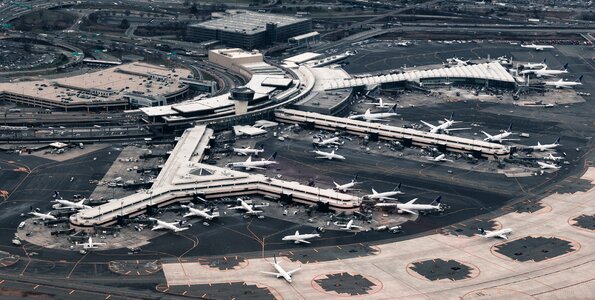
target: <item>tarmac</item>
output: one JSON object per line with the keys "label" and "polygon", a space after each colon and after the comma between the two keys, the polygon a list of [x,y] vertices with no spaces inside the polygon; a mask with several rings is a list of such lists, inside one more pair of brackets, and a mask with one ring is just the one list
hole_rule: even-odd
{"label": "tarmac", "polygon": [[[591,271],[595,257],[595,249],[592,243],[592,233],[572,226],[568,221],[579,214],[592,213],[595,202],[595,187],[588,191],[569,194],[553,194],[541,200],[545,205],[553,207],[551,211],[537,214],[519,213],[514,212],[498,217],[494,221],[514,229],[509,241],[500,241],[496,239],[485,239],[479,236],[467,237],[435,234],[396,243],[378,244],[379,252],[370,256],[313,263],[301,264],[301,270],[294,274],[292,284],[265,274],[255,275],[260,271],[269,269],[270,255],[263,259],[250,259],[246,267],[238,270],[224,271],[211,268],[206,270],[196,262],[163,264],[163,268],[168,285],[192,285],[228,282],[230,277],[235,281],[258,282],[279,293],[283,299],[295,299],[334,298],[344,296],[347,292],[328,291],[324,285],[319,283],[320,276],[331,277],[335,274],[349,273],[353,276],[360,275],[370,280],[377,288],[364,291],[366,299],[406,298],[411,299],[432,299],[472,298],[488,294],[490,299],[519,298],[590,298],[595,281]],[[572,251],[565,253],[556,253],[545,260],[533,255],[533,260],[518,261],[497,254],[495,249],[505,246],[512,247],[515,242],[531,237],[548,237],[552,236],[571,241],[575,245]],[[441,278],[430,280],[421,277],[424,272],[414,265],[425,260],[456,261],[472,270],[476,274],[457,279]],[[595,184],[595,168],[591,168],[582,178]],[[287,271],[300,265],[283,259],[282,265]],[[352,285],[352,289],[361,289],[361,286]],[[569,276],[569,274],[581,274],[581,276]]]}

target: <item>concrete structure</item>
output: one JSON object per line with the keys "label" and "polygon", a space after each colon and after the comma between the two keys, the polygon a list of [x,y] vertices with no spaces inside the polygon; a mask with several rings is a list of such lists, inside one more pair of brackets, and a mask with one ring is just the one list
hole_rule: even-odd
{"label": "concrete structure", "polygon": [[341,130],[353,134],[361,136],[368,135],[373,139],[394,140],[399,140],[406,146],[412,146],[425,147],[429,146],[438,148],[442,152],[446,151],[462,153],[470,153],[479,158],[493,159],[495,157],[507,157],[511,152],[511,148],[500,144],[493,143],[441,134],[436,134],[428,132],[356,120],[331,116],[320,114],[287,109],[278,109],[275,113],[276,120],[286,123],[295,123],[306,124],[306,128],[319,128],[332,131]]}
{"label": "concrete structure", "polygon": [[329,81],[325,84],[325,89],[328,90],[349,88],[380,84],[382,85],[395,84],[407,82],[416,82],[422,85],[442,84],[447,83],[478,84],[487,84],[491,86],[506,87],[511,88],[515,86],[515,81],[513,77],[503,66],[496,62],[465,66],[459,66],[419,71],[421,70],[410,71],[398,74],[392,74],[371,76],[360,78],[340,79]]}
{"label": "concrete structure", "polygon": [[119,218],[127,218],[141,215],[151,208],[162,207],[179,202],[188,202],[196,195],[200,195],[206,199],[253,194],[258,194],[276,197],[283,197],[303,204],[312,205],[318,203],[328,203],[331,210],[346,212],[352,212],[358,209],[361,204],[361,199],[355,196],[337,192],[331,189],[323,189],[308,186],[295,182],[288,182],[272,178],[259,174],[250,174],[199,163],[208,149],[213,131],[205,126],[197,126],[184,132],[149,191],[137,193],[120,199],[115,199],[105,204],[88,209],[80,211],[70,217],[70,223],[74,228],[90,231],[97,225],[103,226],[115,224]]}
{"label": "concrete structure", "polygon": [[212,20],[206,21],[201,23],[189,25],[187,29],[187,35],[190,40],[198,42],[213,40],[218,40],[228,46],[239,47],[246,49],[252,49],[266,46],[275,42],[285,42],[291,37],[310,32],[312,27],[311,20],[302,18],[241,10],[229,10],[224,13],[214,13]]}
{"label": "concrete structure", "polygon": [[140,106],[163,105],[168,101],[178,99],[186,95],[188,86],[180,82],[179,78],[187,78],[192,72],[186,69],[173,69],[142,63],[130,63],[81,75],[50,80],[46,79],[8,83],[0,83],[0,100],[47,108],[57,108],[66,110],[77,109],[105,109],[116,108],[121,109],[133,106]]}
{"label": "concrete structure", "polygon": [[288,41],[289,44],[294,47],[305,47],[309,48],[312,45],[316,44],[320,42],[320,35],[317,31],[313,31],[305,34],[303,34],[289,38]]}
{"label": "concrete structure", "polygon": [[[534,213],[512,211],[493,220],[498,229],[508,227],[514,230],[508,241],[491,240],[476,236],[459,235],[452,229],[408,239],[373,246],[374,251],[368,255],[362,254],[361,247],[357,255],[347,258],[340,254],[332,255],[333,259],[317,260],[301,253],[336,253],[349,247],[325,246],[315,244],[307,250],[286,251],[284,257],[277,251],[270,249],[264,256],[244,261],[245,267],[237,267],[231,270],[222,270],[215,267],[205,267],[204,263],[190,261],[183,263],[173,260],[162,265],[168,289],[177,286],[229,284],[231,273],[235,282],[256,282],[266,287],[279,299],[346,299],[353,290],[355,299],[396,299],[395,295],[409,299],[591,299],[595,287],[592,270],[595,251],[593,247],[593,230],[574,226],[572,220],[580,215],[592,216],[595,203],[595,187],[587,190],[570,193],[553,194],[544,198],[539,203],[545,208]],[[556,236],[572,242],[575,251],[541,261],[520,262],[501,255],[495,249],[504,243],[512,242],[527,236]],[[455,260],[471,268],[465,279],[453,280],[446,278],[431,281],[417,272],[412,263],[431,259]],[[344,293],[325,290],[315,281],[329,275],[338,273],[360,275],[375,284],[367,290],[351,281],[333,281]],[[301,266],[301,271],[294,274],[292,283],[288,284],[283,280],[259,272],[271,269],[272,253],[277,253],[277,259],[287,271]],[[428,269],[428,273],[438,273],[467,274],[461,270],[446,268]],[[595,184],[595,168],[590,167],[580,180]],[[468,220],[453,226],[462,227],[475,221]],[[267,238],[266,242],[277,242],[277,240]],[[518,250],[526,253],[532,249]]]}

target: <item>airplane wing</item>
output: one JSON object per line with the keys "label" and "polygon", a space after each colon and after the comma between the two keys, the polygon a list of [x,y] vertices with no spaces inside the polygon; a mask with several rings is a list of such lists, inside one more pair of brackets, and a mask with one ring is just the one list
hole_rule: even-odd
{"label": "airplane wing", "polygon": [[397,206],[397,203],[378,203],[374,205],[377,207],[390,207]]}
{"label": "airplane wing", "polygon": [[336,226],[346,226],[346,223],[342,223],[334,222],[333,224]]}
{"label": "airplane wing", "polygon": [[286,273],[291,276],[292,274],[300,270],[302,268],[300,267],[297,268],[288,272]]}
{"label": "airplane wing", "polygon": [[418,199],[419,198],[415,198],[411,200],[406,203],[407,204],[411,204],[415,203]]}
{"label": "airplane wing", "polygon": [[422,120],[420,120],[421,122],[432,129],[436,128],[437,127],[433,125],[426,122]]}
{"label": "airplane wing", "polygon": [[521,139],[499,139],[502,141],[518,141]]}
{"label": "airplane wing", "polygon": [[385,200],[398,201],[398,200],[397,198],[387,197],[381,197],[381,200]]}
{"label": "airplane wing", "polygon": [[352,228],[362,229],[364,227],[356,225],[351,225],[351,229]]}
{"label": "airplane wing", "polygon": [[414,215],[418,215],[418,213],[414,211],[406,209],[400,209],[403,211]]}
{"label": "airplane wing", "polygon": [[264,271],[260,271],[261,273],[275,276],[278,278],[282,276],[280,273],[270,272]]}
{"label": "airplane wing", "polygon": [[186,227],[182,228],[177,228],[173,230],[176,232],[178,232],[183,231],[189,229],[189,227]]}
{"label": "airplane wing", "polygon": [[226,208],[228,209],[244,209],[244,207],[242,206],[235,206],[231,207]]}
{"label": "airplane wing", "polygon": [[493,136],[489,134],[484,131],[480,131],[489,139],[492,139],[493,137]]}
{"label": "airplane wing", "polygon": [[502,234],[501,234],[496,237],[498,237],[503,239],[508,240],[508,237],[506,235]]}
{"label": "airplane wing", "polygon": [[321,159],[330,159],[329,156],[318,156],[314,158]]}
{"label": "airplane wing", "polygon": [[295,240],[301,243],[311,244],[312,243],[306,240],[301,239],[297,239]]}

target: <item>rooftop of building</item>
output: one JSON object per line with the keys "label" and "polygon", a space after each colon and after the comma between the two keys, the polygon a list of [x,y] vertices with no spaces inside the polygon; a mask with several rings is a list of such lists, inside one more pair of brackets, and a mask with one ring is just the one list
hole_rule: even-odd
{"label": "rooftop of building", "polygon": [[[46,79],[4,83],[0,83],[0,93],[5,92],[39,98],[52,102],[59,102],[66,101],[70,103],[103,102],[108,102],[121,99],[125,94],[132,94],[145,96],[164,96],[181,90],[179,79],[186,78],[192,74],[190,70],[178,68],[174,69],[143,63],[135,62],[74,76],[50,80]],[[98,95],[101,91],[105,95]]]}
{"label": "rooftop of building", "polygon": [[254,34],[266,31],[266,24],[273,23],[280,27],[291,25],[304,21],[305,19],[285,15],[281,15],[266,13],[260,13],[242,10],[229,10],[222,14],[214,15],[219,17],[200,23],[189,25],[192,27],[197,27],[220,30],[250,34]]}

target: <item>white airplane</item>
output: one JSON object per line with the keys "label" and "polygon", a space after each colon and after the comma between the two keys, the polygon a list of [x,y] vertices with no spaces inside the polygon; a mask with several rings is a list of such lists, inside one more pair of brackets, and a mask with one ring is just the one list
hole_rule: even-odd
{"label": "white airplane", "polygon": [[52,202],[54,202],[59,204],[59,208],[58,206],[57,209],[67,209],[78,210],[87,209],[91,208],[91,206],[83,204],[86,199],[79,200],[81,201],[75,202],[61,199],[57,199]]}
{"label": "white airplane", "polygon": [[102,246],[106,245],[106,243],[100,242],[93,242],[91,237],[89,237],[88,241],[84,243],[75,243],[76,246],[82,246],[84,250],[85,249],[95,249],[99,247],[97,246]]}
{"label": "white airplane", "polygon": [[342,144],[339,137],[334,137],[327,139],[323,139],[322,137],[318,136],[318,138],[314,143],[319,146],[338,145],[342,145]]}
{"label": "white airplane", "polygon": [[529,146],[529,148],[533,150],[544,151],[548,150],[553,149],[559,146],[560,144],[559,145],[560,138],[558,137],[554,143],[550,144],[543,144],[543,145],[538,141],[537,145]]}
{"label": "white airplane", "polygon": [[219,212],[215,212],[214,213],[212,209],[202,209],[202,210],[194,208],[190,206],[185,205],[181,205],[181,207],[188,208],[189,212],[182,216],[186,218],[194,216],[201,217],[208,220],[212,220],[213,219],[219,217]]}
{"label": "white airplane", "polygon": [[547,68],[546,59],[545,57],[544,60],[540,63],[530,63],[524,64],[522,65],[523,69],[540,69]]}
{"label": "white airplane", "polygon": [[370,109],[366,110],[365,114],[354,115],[347,117],[350,119],[359,119],[364,120],[368,122],[377,121],[382,121],[382,120],[390,117],[399,116],[396,111],[397,107],[396,103],[388,112],[380,113],[371,113]]}
{"label": "white airplane", "polygon": [[548,86],[553,86],[558,89],[569,88],[576,87],[574,86],[582,85],[582,81],[583,75],[582,75],[575,81],[565,81],[562,79],[557,80],[559,81],[545,81],[544,84]]}
{"label": "white airplane", "polygon": [[244,200],[238,198],[237,201],[241,204],[237,206],[230,207],[227,209],[240,209],[245,210],[246,214],[250,214],[254,215],[264,212],[261,210],[255,210],[255,208],[266,207],[268,207],[268,205],[263,205],[249,204],[244,201]]}
{"label": "white airplane", "polygon": [[153,230],[165,229],[170,230],[174,232],[178,232],[183,231],[189,229],[189,227],[185,227],[181,228],[176,225],[181,225],[180,222],[167,222],[159,220],[155,218],[149,218],[149,220],[155,221],[157,223],[151,230],[155,231]]}
{"label": "white airplane", "polygon": [[341,155],[337,154],[335,154],[335,150],[333,150],[330,152],[326,152],[316,149],[312,151],[312,152],[320,156],[316,156],[317,159],[321,158],[322,159],[327,159],[331,160],[334,159],[345,160],[345,157]]}
{"label": "white airplane", "polygon": [[523,70],[518,74],[525,75],[533,74],[537,77],[550,77],[564,74],[568,73],[568,63],[566,63],[561,70],[553,70],[549,69],[546,67],[542,69],[532,70]]}
{"label": "white airplane", "polygon": [[304,243],[310,244],[312,242],[307,241],[308,239],[321,237],[320,236],[319,234],[300,234],[297,230],[294,235],[288,235],[282,238],[283,241],[294,241],[295,244]]}
{"label": "white airplane", "polygon": [[454,58],[449,58],[446,60],[448,65],[455,66],[466,66],[471,62],[468,60],[463,60],[456,57],[452,57]]}
{"label": "white airplane", "polygon": [[533,49],[537,51],[541,51],[545,49],[552,49],[555,47],[551,45],[537,45],[533,43],[531,44],[521,44],[522,49],[523,48],[526,48]]}
{"label": "white airplane", "polygon": [[487,231],[482,228],[478,228],[481,234],[484,238],[501,238],[507,240],[508,240],[508,235],[512,233],[512,229],[511,228],[507,228],[495,231]]}
{"label": "white airplane", "polygon": [[41,213],[37,212],[30,212],[29,214],[33,215],[37,219],[41,219],[42,221],[49,220],[57,220],[57,218],[55,216],[51,215],[51,212],[49,212],[46,214]]}
{"label": "white airplane", "polygon": [[378,193],[375,189],[372,189],[372,194],[369,194],[365,196],[367,198],[373,200],[397,200],[396,198],[392,198],[392,197],[400,194],[405,194],[400,190],[401,186],[400,182],[395,188],[393,191],[390,191]]}
{"label": "white airplane", "polygon": [[484,141],[501,143],[504,141],[516,141],[520,139],[507,139],[507,137],[516,133],[511,132],[512,128],[512,124],[510,124],[508,128],[505,131],[495,135],[491,135],[484,131],[481,131],[485,136],[486,134],[486,138],[484,138]]}
{"label": "white airplane", "polygon": [[440,133],[444,132],[444,133],[448,134],[452,131],[465,130],[472,129],[470,128],[449,128],[456,123],[461,123],[458,121],[454,121],[453,118],[453,113],[451,113],[450,119],[444,119],[445,121],[441,124],[437,126],[435,126],[426,122],[422,120],[419,120],[423,123],[430,128],[429,132],[434,133]]}
{"label": "white airplane", "polygon": [[561,168],[561,167],[554,164],[551,164],[543,162],[537,162],[541,169],[554,169],[556,170]]}
{"label": "white airplane", "polygon": [[368,103],[374,105],[378,108],[384,108],[391,107],[395,105],[395,103],[385,103],[382,98],[378,98],[378,102],[374,102]]}
{"label": "white airplane", "polygon": [[259,149],[249,148],[251,147],[241,148],[233,148],[234,153],[236,153],[243,156],[250,155],[258,156],[258,154],[264,152],[264,150],[261,145],[261,147]]}
{"label": "white airplane", "polygon": [[267,274],[275,276],[278,278],[284,277],[283,278],[289,283],[293,282],[292,281],[291,275],[301,269],[301,267],[299,267],[293,270],[286,272],[276,260],[276,258],[274,255],[274,263],[271,263],[277,272],[271,272],[261,271],[261,273]]}
{"label": "white airplane", "polygon": [[441,196],[438,196],[432,203],[428,204],[415,204],[418,198],[413,199],[406,203],[378,203],[374,206],[379,207],[395,207],[401,212],[406,212],[411,214],[418,215],[417,211],[424,210],[441,210]]}
{"label": "white airplane", "polygon": [[334,225],[339,226],[340,226],[339,230],[349,230],[358,229],[362,229],[362,227],[357,225],[353,225],[354,221],[353,219],[346,223],[347,224],[342,223],[334,222]]}
{"label": "white airplane", "polygon": [[551,153],[549,153],[549,155],[545,157],[544,156],[544,160],[555,161],[560,161],[564,159],[564,157],[560,156],[555,156]]}
{"label": "white airplane", "polygon": [[248,171],[252,169],[266,169],[265,167],[272,164],[277,164],[277,162],[273,160],[276,158],[277,152],[275,152],[271,157],[267,159],[263,159],[259,161],[252,161],[252,156],[249,156],[247,160],[243,162],[236,162],[228,163],[225,167],[232,168],[243,168],[247,171]]}
{"label": "white airplane", "polygon": [[360,183],[358,182],[357,181],[357,175],[355,175],[355,176],[350,182],[340,185],[334,181],[333,182],[335,186],[335,190],[343,192],[345,192],[349,190],[352,190],[355,185]]}
{"label": "white airplane", "polygon": [[447,156],[445,154],[441,154],[435,157],[427,157],[427,160],[437,162],[453,162],[453,160],[448,159],[444,158]]}

